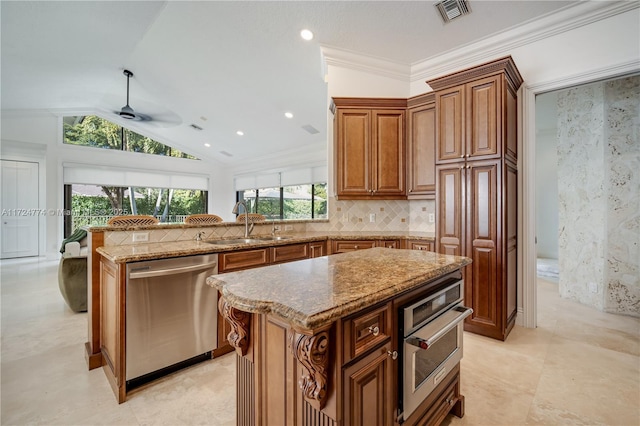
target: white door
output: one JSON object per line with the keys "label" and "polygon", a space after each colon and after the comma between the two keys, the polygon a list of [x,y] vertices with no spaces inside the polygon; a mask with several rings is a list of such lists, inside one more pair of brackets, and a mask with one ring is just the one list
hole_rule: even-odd
{"label": "white door", "polygon": [[0,199],[1,219],[1,247],[0,258],[11,258],[33,256],[38,256],[39,228],[39,220],[40,212],[38,204],[38,179],[39,167],[38,163],[18,161],[1,160],[1,187],[2,191]]}

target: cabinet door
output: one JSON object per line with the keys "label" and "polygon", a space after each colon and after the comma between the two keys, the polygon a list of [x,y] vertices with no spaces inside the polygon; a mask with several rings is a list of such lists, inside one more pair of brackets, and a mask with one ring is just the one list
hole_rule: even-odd
{"label": "cabinet door", "polygon": [[337,195],[370,195],[370,166],[371,162],[370,153],[370,147],[371,111],[364,109],[337,110],[336,143]]}
{"label": "cabinet door", "polygon": [[501,155],[501,131],[497,130],[502,128],[500,110],[501,76],[493,76],[475,81],[466,85],[466,117],[467,123],[466,136],[466,158],[494,158]]}
{"label": "cabinet door", "polygon": [[437,162],[443,162],[458,161],[464,157],[464,146],[463,142],[464,134],[464,102],[465,86],[461,85],[445,90],[441,91],[436,94],[436,156]]}
{"label": "cabinet door", "polygon": [[465,171],[463,163],[453,163],[453,164],[437,166],[437,190],[439,195],[436,201],[436,223],[437,229],[436,250],[438,253],[463,256],[465,247],[463,247],[465,210],[466,206],[465,199]]}
{"label": "cabinet door", "polygon": [[408,109],[408,146],[409,160],[408,169],[409,173],[408,192],[408,197],[414,199],[426,199],[435,197],[435,136],[436,132],[435,125],[435,104]]}
{"label": "cabinet door", "polygon": [[393,361],[389,353],[391,346],[389,342],[382,347],[374,351],[356,363],[344,369],[343,375],[344,395],[345,424],[353,426],[385,426],[393,424],[393,372],[397,361]]}
{"label": "cabinet door", "polygon": [[323,240],[322,242],[315,242],[309,243],[310,254],[310,258],[314,258],[324,256],[327,254],[326,251],[326,244]]}
{"label": "cabinet door", "polygon": [[468,200],[467,255],[474,261],[467,269],[465,277],[465,304],[473,309],[473,314],[467,318],[466,324],[480,330],[484,330],[482,334],[494,337],[501,338],[501,299],[504,295],[500,285],[502,277],[498,275],[498,266],[500,255],[498,248],[498,213],[497,209],[499,196],[498,191],[500,176],[500,169],[499,160],[491,161],[474,161],[468,163],[470,167],[467,172],[467,179],[469,191]]}
{"label": "cabinet door", "polygon": [[404,110],[373,110],[372,115],[373,122],[372,135],[372,187],[373,195],[405,195],[405,170]]}

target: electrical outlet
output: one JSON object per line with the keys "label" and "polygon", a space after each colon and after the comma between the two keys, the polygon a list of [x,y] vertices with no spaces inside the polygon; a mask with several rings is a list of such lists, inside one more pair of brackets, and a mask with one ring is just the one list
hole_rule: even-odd
{"label": "electrical outlet", "polygon": [[598,292],[598,288],[596,283],[594,282],[589,282],[588,286],[591,293],[596,293]]}
{"label": "electrical outlet", "polygon": [[435,221],[435,215],[434,213],[430,213],[428,216],[429,223],[434,223]]}
{"label": "electrical outlet", "polygon": [[376,217],[375,213],[370,213],[369,218],[369,222],[374,223],[376,221]]}
{"label": "electrical outlet", "polygon": [[132,237],[132,241],[135,242],[147,242],[149,239],[149,234],[148,232],[142,233],[143,232],[139,232],[137,233],[133,233]]}
{"label": "electrical outlet", "polygon": [[349,222],[349,214],[345,212],[345,213],[342,214],[342,222],[344,223]]}
{"label": "electrical outlet", "polygon": [[293,230],[293,225],[285,225],[285,231],[289,231]]}

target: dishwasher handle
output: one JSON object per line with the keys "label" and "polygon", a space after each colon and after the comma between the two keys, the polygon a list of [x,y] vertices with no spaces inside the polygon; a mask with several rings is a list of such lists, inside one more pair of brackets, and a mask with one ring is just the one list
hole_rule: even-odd
{"label": "dishwasher handle", "polygon": [[128,274],[130,279],[146,278],[159,276],[174,275],[182,273],[191,272],[212,268],[216,266],[218,262],[211,262],[211,263],[187,266],[183,267],[159,269],[141,270],[134,272],[133,271]]}

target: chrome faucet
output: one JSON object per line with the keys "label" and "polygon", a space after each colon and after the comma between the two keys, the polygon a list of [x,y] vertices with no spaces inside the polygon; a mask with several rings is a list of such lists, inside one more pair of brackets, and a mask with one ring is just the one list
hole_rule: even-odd
{"label": "chrome faucet", "polygon": [[202,238],[205,234],[204,230],[199,232],[198,231],[195,237],[195,241],[202,241]]}
{"label": "chrome faucet", "polygon": [[244,208],[245,218],[245,233],[244,237],[245,239],[249,238],[249,236],[253,229],[254,225],[255,224],[251,223],[251,228],[249,228],[249,225],[248,210],[245,202],[241,200],[237,202],[233,208],[232,213],[235,214],[239,214],[239,207],[241,204]]}

